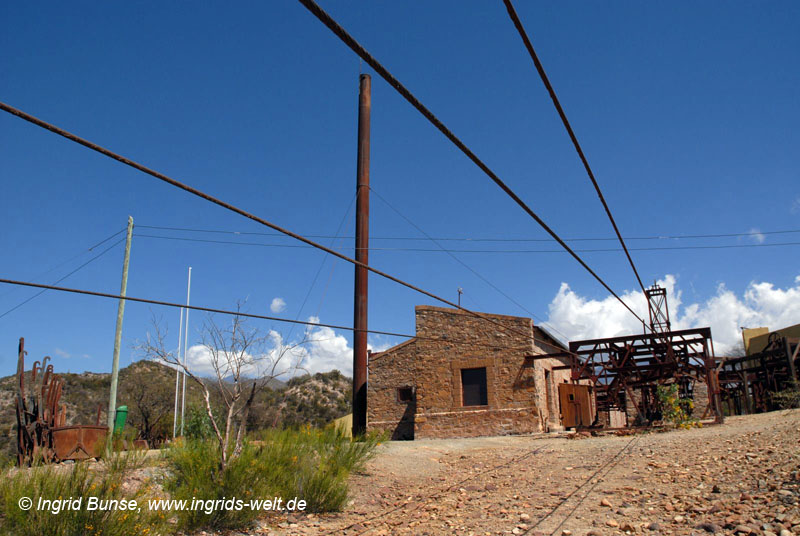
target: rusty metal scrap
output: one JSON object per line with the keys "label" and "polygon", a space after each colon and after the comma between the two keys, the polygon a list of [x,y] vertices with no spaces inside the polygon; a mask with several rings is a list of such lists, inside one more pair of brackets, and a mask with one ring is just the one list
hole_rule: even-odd
{"label": "rusty metal scrap", "polygon": [[26,383],[24,338],[20,338],[18,350],[16,407],[17,427],[17,461],[20,466],[40,461],[46,463],[83,459],[101,456],[108,427],[99,425],[100,410],[96,425],[86,425],[66,426],[66,405],[60,403],[64,382],[62,378],[53,372],[53,365],[48,363],[50,357],[45,357],[42,362],[35,361],[30,372],[30,384],[26,391]]}
{"label": "rusty metal scrap", "polygon": [[786,337],[774,331],[769,336],[767,346],[760,352],[744,356],[724,359],[718,366],[723,398],[728,407],[728,412],[737,414],[755,413],[780,409],[780,405],[774,399],[774,393],[795,389],[800,385],[800,338]]}

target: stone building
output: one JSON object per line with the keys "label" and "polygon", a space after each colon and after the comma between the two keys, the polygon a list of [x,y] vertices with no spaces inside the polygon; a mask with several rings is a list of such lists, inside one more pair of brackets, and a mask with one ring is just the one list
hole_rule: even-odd
{"label": "stone building", "polygon": [[482,319],[460,310],[430,306],[416,306],[416,337],[383,352],[371,354],[369,360],[368,391],[368,430],[389,430],[393,439],[462,437],[535,433],[562,428],[557,385],[569,381],[569,369],[553,370],[568,363],[558,358],[533,360],[530,356],[563,351],[564,346],[528,318],[480,313],[491,320]]}

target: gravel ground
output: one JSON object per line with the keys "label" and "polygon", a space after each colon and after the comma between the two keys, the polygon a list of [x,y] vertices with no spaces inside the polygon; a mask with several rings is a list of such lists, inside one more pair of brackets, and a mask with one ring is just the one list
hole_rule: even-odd
{"label": "gravel ground", "polygon": [[688,534],[745,534],[788,536],[800,533],[800,409],[759,415],[727,418],[725,425],[709,425],[695,429],[573,439],[549,436],[506,437],[398,442],[381,445],[379,455],[369,463],[366,474],[352,476],[350,502],[342,514],[292,515],[268,521],[254,533],[279,535],[310,534],[428,535],[449,534],[472,535],[519,534],[537,535]]}

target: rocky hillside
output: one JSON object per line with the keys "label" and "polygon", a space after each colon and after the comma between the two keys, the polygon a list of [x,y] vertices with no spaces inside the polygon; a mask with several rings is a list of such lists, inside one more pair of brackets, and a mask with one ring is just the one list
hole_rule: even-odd
{"label": "rocky hillside", "polygon": [[[320,426],[350,412],[351,380],[337,371],[294,378],[285,383],[275,380],[256,399],[250,413],[249,428],[255,430],[266,427],[303,425]],[[175,371],[158,363],[142,360],[121,369],[118,392],[118,405],[128,405],[128,423],[131,431],[156,442],[161,438],[169,437],[172,432],[175,379]],[[101,409],[101,422],[105,423],[111,374],[86,372],[80,374],[68,373],[59,374],[64,381],[61,403],[67,406],[67,424],[95,424],[99,405]],[[8,455],[15,453],[15,416],[16,376],[0,377],[0,453]],[[200,387],[190,380],[187,383],[186,404],[188,408],[202,406],[202,397]],[[26,376],[26,385],[31,383],[29,370]]]}
{"label": "rocky hillside", "polygon": [[284,388],[267,392],[255,403],[251,412],[249,426],[252,430],[274,426],[299,426],[304,425],[323,426],[333,420],[351,412],[352,388],[352,379],[345,376],[337,370],[327,372],[301,376],[290,379]]}
{"label": "rocky hillside", "polygon": [[341,374],[337,369],[327,373],[318,373],[312,376],[305,376],[294,378],[288,382],[287,387],[283,392],[285,398],[281,405],[284,421],[288,425],[296,425],[309,424],[313,426],[321,426],[352,411],[352,379]]}

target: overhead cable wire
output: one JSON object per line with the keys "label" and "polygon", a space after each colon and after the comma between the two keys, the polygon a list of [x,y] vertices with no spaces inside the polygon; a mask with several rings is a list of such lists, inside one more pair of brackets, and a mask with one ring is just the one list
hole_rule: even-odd
{"label": "overhead cable wire", "polygon": [[[296,320],[285,318],[214,308],[135,297],[128,295],[124,296],[120,295],[95,291],[35,283],[4,278],[0,278],[0,283],[84,295],[162,306],[187,309],[218,314],[223,314],[286,323],[329,328],[350,331],[355,331],[354,327],[317,322]],[[469,345],[479,347],[484,347],[508,349],[528,349],[529,345],[512,346],[477,342],[473,340],[467,340],[450,337],[433,337],[370,329],[365,331],[373,334],[413,339]],[[465,313],[472,312],[465,309]]]}
{"label": "overhead cable wire", "polygon": [[297,0],[306,8],[370,66],[446,137],[514,201],[587,271],[638,320],[645,326],[646,323],[585,261],[522,200],[513,190],[452,132],[379,62],[325,11],[312,0]]}
{"label": "overhead cable wire", "polygon": [[645,289],[634,262],[615,221],[587,159],[569,122],[552,85],[549,80],[528,36],[510,0],[503,0],[509,15],[535,65],[537,71],[549,94],[553,103],[591,181],[617,236],[641,289],[645,294]]}
{"label": "overhead cable wire", "polygon": [[[489,254],[491,253],[508,254],[569,253],[561,249],[540,250],[536,249],[455,249],[441,248],[437,249],[431,248],[374,247],[370,246],[369,251],[406,252],[461,253]],[[167,240],[217,244],[264,247],[313,249],[313,247],[299,244],[289,244],[250,242],[226,240],[217,240],[135,233],[135,237]],[[748,244],[708,245],[628,248],[632,251],[691,250],[774,247],[799,246],[800,242],[781,242],[779,243]],[[582,248],[573,251],[584,253],[611,252],[621,252],[622,248]],[[336,249],[354,250],[352,245]]]}
{"label": "overhead cable wire", "polygon": [[[315,285],[328,258],[327,253],[323,258],[315,274],[307,292],[295,317],[295,321],[299,319]],[[340,221],[336,231],[335,236],[339,234],[351,210],[357,195],[354,195],[351,200],[345,213]],[[329,247],[333,248],[337,238],[332,238]],[[294,324],[286,338],[290,338],[294,328]],[[315,316],[319,316],[319,308]]]}
{"label": "overhead cable wire", "polygon": [[[135,233],[134,236],[138,238],[150,238],[183,241],[218,244],[272,247],[311,248],[311,246],[288,244],[267,244],[251,242],[245,242],[214,240],[195,239],[182,237],[170,237]],[[520,304],[456,257],[452,255],[450,255],[466,268],[471,271],[478,277],[482,279],[490,286],[499,292],[530,315],[540,320],[541,324],[545,324],[551,329],[566,339],[570,338],[562,333],[548,322],[542,320],[536,315]],[[563,346],[555,346],[545,342],[537,340],[536,344],[553,348],[560,352],[564,351]],[[392,209],[405,219],[403,215],[392,206],[381,196],[371,188],[369,189],[374,193]],[[434,249],[420,250],[415,250],[411,249],[408,251],[415,251],[450,252],[447,250],[438,250]],[[383,248],[368,248],[372,251],[379,251]],[[329,285],[333,272],[334,264],[328,280]],[[424,234],[423,230],[419,228],[409,220],[410,224],[416,227]],[[306,300],[311,291],[311,287],[307,293]],[[519,334],[523,334],[516,330],[510,330]],[[562,249],[553,251],[563,253]],[[314,280],[315,281],[319,274],[319,269]],[[318,308],[316,317],[320,314]],[[344,249],[355,249],[351,247]],[[299,312],[296,319],[300,316]],[[319,266],[321,271],[322,265]]]}
{"label": "overhead cable wire", "polygon": [[[80,270],[101,257],[118,245],[126,240],[124,237],[107,248],[97,255],[93,257],[53,283],[55,285],[63,281]],[[48,288],[43,288],[38,292],[0,315],[0,318],[2,318],[19,308],[31,301],[48,290]],[[120,233],[117,233],[109,238],[112,238]],[[107,241],[107,239],[97,245],[99,245]]]}
{"label": "overhead cable wire", "polygon": [[472,311],[442,297],[354,259],[244,210],[193,187],[111,151],[99,145],[89,141],[0,101],[0,109],[85,147],[151,176],[180,189],[295,239],[369,271],[433,299],[465,312],[475,317],[492,323],[504,330],[516,331],[491,318],[486,315]]}
{"label": "overhead cable wire", "polygon": [[[38,279],[70,263],[80,257],[88,253],[121,233],[126,231],[126,227],[122,229],[86,249],[81,251],[75,255],[32,277],[34,280]],[[12,287],[12,289],[7,292],[0,294],[0,298],[4,297],[20,287]]]}
{"label": "overhead cable wire", "polygon": [[[800,228],[790,230],[766,231],[752,231],[741,233],[704,234],[688,235],[661,235],[624,237],[627,241],[644,240],[669,240],[736,237],[757,237],[761,235],[800,233]],[[244,231],[163,226],[137,224],[137,228],[173,231],[221,234],[264,236],[286,236],[281,233],[250,232]],[[554,242],[553,238],[503,238],[481,237],[433,237],[434,240],[441,241],[490,242]],[[418,241],[426,241],[431,239],[420,237],[384,236],[371,236],[369,240]],[[564,242],[593,241],[618,241],[613,237],[577,237],[573,238],[565,238]],[[315,238],[332,239],[341,238],[354,239],[353,235],[339,236],[334,235],[304,234],[308,238]]]}
{"label": "overhead cable wire", "polygon": [[[315,316],[319,317],[325,299],[331,283],[333,279],[334,274],[337,264],[337,259],[334,258],[331,264],[331,268],[326,282],[317,307]],[[343,243],[344,237],[340,237],[339,243],[340,245]],[[357,197],[357,193],[353,198],[353,201],[355,201]],[[335,244],[335,239],[331,243],[331,244]],[[355,221],[352,221],[353,225],[355,224]],[[349,215],[349,209],[348,212]],[[349,224],[348,227],[349,230]]]}
{"label": "overhead cable wire", "polygon": [[[268,244],[248,242],[194,239],[181,237],[169,237],[134,233],[134,236],[138,238],[148,238],[172,240],[185,241],[216,244],[237,245],[253,246],[272,247],[311,248],[311,246],[300,245],[274,244]],[[536,340],[536,345],[547,346],[561,352],[566,350],[561,346],[555,346],[543,341]],[[537,318],[539,317],[519,304],[500,290],[496,289],[513,302],[518,305],[529,314]],[[541,321],[542,324],[547,324],[554,331],[558,333],[566,339],[569,337],[562,333],[556,328],[545,321]],[[521,335],[529,336],[517,330],[503,326],[503,328]],[[481,313],[476,313],[460,306],[459,308],[474,315]],[[326,286],[326,291],[333,273],[334,264]],[[430,249],[425,251],[439,252],[440,250]],[[379,250],[382,248],[370,248],[370,251]],[[564,253],[560,250],[553,250],[558,253]],[[473,270],[463,263],[461,263],[468,269]],[[473,271],[478,277],[482,277],[478,273]],[[491,283],[487,281],[487,284],[495,288]],[[317,317],[319,313],[319,308],[318,306]],[[299,312],[296,318],[299,318]],[[486,318],[482,316],[478,318]],[[353,248],[345,248],[348,249],[355,249]]]}

